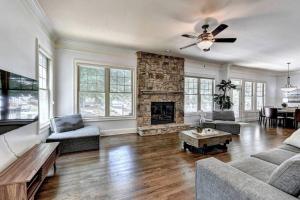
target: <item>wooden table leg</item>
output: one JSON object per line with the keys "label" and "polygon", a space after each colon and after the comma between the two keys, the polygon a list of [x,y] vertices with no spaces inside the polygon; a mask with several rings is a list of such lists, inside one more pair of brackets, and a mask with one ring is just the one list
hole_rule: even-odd
{"label": "wooden table leg", "polygon": [[54,169],[54,175],[55,175],[57,170],[56,163],[55,161],[53,165]]}
{"label": "wooden table leg", "polygon": [[188,147],[187,143],[185,142],[183,142],[183,146],[182,144],[183,148],[183,149],[185,152]]}
{"label": "wooden table leg", "polygon": [[202,148],[202,154],[206,155],[207,153],[207,145],[205,143]]}

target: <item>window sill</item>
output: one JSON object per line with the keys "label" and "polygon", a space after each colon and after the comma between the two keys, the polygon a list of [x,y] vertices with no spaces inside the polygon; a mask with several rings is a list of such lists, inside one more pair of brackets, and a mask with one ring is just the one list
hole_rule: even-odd
{"label": "window sill", "polygon": [[39,134],[41,134],[43,132],[47,131],[50,127],[50,122],[46,123],[45,123],[39,126]]}
{"label": "window sill", "polygon": [[84,122],[95,122],[110,121],[116,121],[131,120],[136,120],[136,116],[129,116],[127,117],[92,117],[88,118],[90,117],[85,117],[83,118]]}
{"label": "window sill", "polygon": [[243,111],[246,113],[255,113],[260,112],[255,110],[251,110],[249,111]]}
{"label": "window sill", "polygon": [[[185,118],[186,117],[199,116],[201,115],[201,112],[190,112],[188,113],[184,113]],[[206,113],[211,113],[209,112],[203,112]]]}

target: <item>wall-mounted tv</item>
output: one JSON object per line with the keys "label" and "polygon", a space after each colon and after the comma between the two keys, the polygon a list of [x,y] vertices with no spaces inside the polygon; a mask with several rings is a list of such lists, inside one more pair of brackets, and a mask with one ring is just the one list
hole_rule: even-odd
{"label": "wall-mounted tv", "polygon": [[39,106],[38,101],[39,97],[38,88],[38,81],[19,75],[2,70],[0,70],[0,135],[13,130],[29,124],[34,122],[38,120],[38,114]]}

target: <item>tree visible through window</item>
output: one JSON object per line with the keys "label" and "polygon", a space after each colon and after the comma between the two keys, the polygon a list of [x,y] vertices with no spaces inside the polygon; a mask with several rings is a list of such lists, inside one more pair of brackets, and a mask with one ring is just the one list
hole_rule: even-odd
{"label": "tree visible through window", "polygon": [[197,112],[198,110],[198,78],[185,77],[185,112]]}
{"label": "tree visible through window", "polygon": [[253,108],[253,82],[245,82],[245,96],[244,94],[245,98],[244,98],[245,100],[245,111],[251,111]]}
{"label": "tree visible through window", "polygon": [[115,69],[111,69],[110,72],[110,116],[128,116],[132,115],[132,75],[131,70]]}
{"label": "tree visible through window", "polygon": [[200,79],[200,92],[201,98],[200,96],[201,104],[201,110],[205,112],[211,112],[213,109],[213,80],[211,79]]}
{"label": "tree visible through window", "polygon": [[265,84],[263,83],[257,83],[256,86],[256,102],[257,110],[259,110],[264,106],[265,92]]}
{"label": "tree visible through window", "polygon": [[88,118],[97,117],[112,117],[133,116],[133,94],[132,69],[120,69],[104,66],[106,67],[97,66],[83,65],[79,65],[79,76],[78,74],[79,82],[79,87],[78,96],[79,106],[78,104],[79,111],[83,116]]}
{"label": "tree visible through window", "polygon": [[80,113],[85,116],[105,116],[105,69],[102,67],[84,66],[80,66],[79,69],[79,108]]}
{"label": "tree visible through window", "polygon": [[203,78],[191,77],[185,77],[185,112],[187,113],[196,112],[199,110],[201,110],[205,112],[211,112],[213,109],[213,96],[214,80],[212,79]]}

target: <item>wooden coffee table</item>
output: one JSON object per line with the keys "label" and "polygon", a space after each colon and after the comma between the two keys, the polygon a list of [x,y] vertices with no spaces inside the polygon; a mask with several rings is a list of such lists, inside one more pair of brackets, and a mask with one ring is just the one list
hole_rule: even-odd
{"label": "wooden coffee table", "polygon": [[214,134],[210,134],[204,135],[197,134],[197,130],[195,129],[191,129],[193,130],[181,131],[179,134],[180,140],[181,140],[183,144],[182,146],[184,150],[188,149],[189,151],[193,152],[206,154],[208,151],[216,149],[221,150],[223,151],[221,152],[225,152],[227,151],[227,147],[226,145],[230,143],[232,140],[232,134],[226,132],[213,129],[211,130],[215,133]]}

